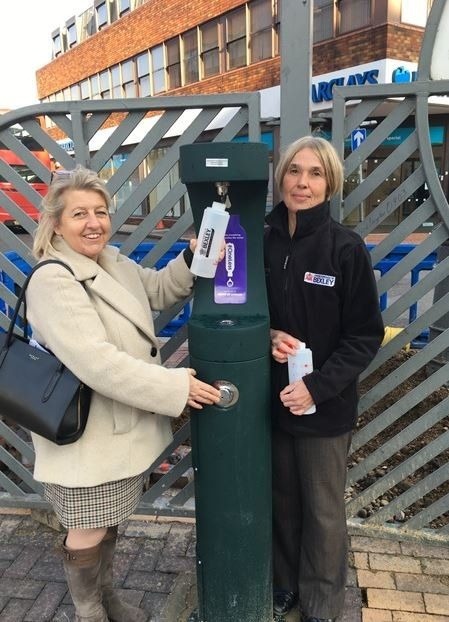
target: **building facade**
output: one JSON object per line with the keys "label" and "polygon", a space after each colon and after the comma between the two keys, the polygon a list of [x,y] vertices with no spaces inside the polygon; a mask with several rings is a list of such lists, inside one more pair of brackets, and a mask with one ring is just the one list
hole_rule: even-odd
{"label": "building facade", "polygon": [[[53,60],[37,72],[38,93],[41,102],[54,101],[174,95],[211,94],[256,90],[261,92],[261,120],[265,139],[276,157],[278,142],[276,123],[279,117],[281,59],[279,54],[282,14],[282,0],[164,0],[94,0],[92,6],[80,16],[73,16],[53,32]],[[314,0],[313,31],[313,74],[310,97],[313,131],[330,137],[329,113],[332,107],[333,85],[370,84],[415,80],[423,32],[431,4],[431,0]],[[449,162],[446,144],[449,119],[445,102],[435,102],[431,109],[432,143],[441,180],[447,192]],[[345,181],[349,186],[356,184],[400,141],[404,140],[415,122],[410,117],[396,135],[389,138],[370,161],[366,161],[360,172]],[[412,157],[372,197],[373,205],[414,170],[417,160]],[[413,198],[402,208],[404,214],[413,207]],[[422,200],[423,186],[415,201]]]}

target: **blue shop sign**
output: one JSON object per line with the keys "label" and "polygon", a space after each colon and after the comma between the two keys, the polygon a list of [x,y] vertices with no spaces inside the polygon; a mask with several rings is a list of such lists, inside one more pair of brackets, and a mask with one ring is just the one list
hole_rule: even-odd
{"label": "blue shop sign", "polygon": [[[395,147],[401,144],[414,130],[414,128],[397,128],[394,132],[385,139],[381,144],[383,146]],[[429,129],[429,134],[432,145],[440,145],[444,144],[444,126],[431,126]],[[321,130],[319,136],[327,140],[331,141],[331,133],[325,130]],[[345,148],[350,149],[352,148],[351,140],[351,136],[345,139]],[[367,128],[367,137],[373,131]]]}
{"label": "blue shop sign", "polygon": [[[382,146],[393,147],[400,146],[414,130],[414,128],[407,128],[398,128],[382,142]],[[444,126],[433,126],[429,128],[429,134],[432,145],[441,145],[444,141]],[[345,146],[351,147],[351,140],[350,138],[345,141]],[[367,134],[370,134],[372,130],[368,130]]]}
{"label": "blue shop sign", "polygon": [[[386,146],[398,146],[413,132],[413,128],[397,128],[382,144]],[[433,126],[429,128],[429,134],[432,145],[439,145],[443,144],[444,140],[444,126]]]}

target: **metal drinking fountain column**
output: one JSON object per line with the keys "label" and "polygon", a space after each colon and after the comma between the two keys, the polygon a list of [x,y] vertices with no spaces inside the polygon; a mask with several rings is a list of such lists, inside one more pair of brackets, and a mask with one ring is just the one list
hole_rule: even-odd
{"label": "metal drinking fountain column", "polygon": [[198,610],[190,618],[199,622],[272,622],[271,547],[271,460],[269,402],[269,318],[266,296],[263,260],[263,234],[268,174],[268,151],[263,143],[209,143],[181,146],[180,175],[187,188],[198,233],[204,209],[215,201],[226,201],[231,215],[227,230],[225,259],[218,265],[215,279],[196,278],[193,309],[189,325],[190,365],[197,370],[199,378],[220,388],[222,396],[221,403],[192,413],[191,420],[197,530],[197,564]]}

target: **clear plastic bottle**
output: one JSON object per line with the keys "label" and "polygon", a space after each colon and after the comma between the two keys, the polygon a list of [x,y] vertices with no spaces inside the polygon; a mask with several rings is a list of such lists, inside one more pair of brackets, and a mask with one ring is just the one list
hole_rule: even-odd
{"label": "clear plastic bottle", "polygon": [[[312,351],[303,343],[300,344],[295,355],[288,355],[288,366],[289,382],[292,383],[303,378],[306,375],[313,371],[313,362]],[[316,408],[314,404],[303,414],[312,414],[316,412]]]}
{"label": "clear plastic bottle", "polygon": [[198,236],[197,244],[191,266],[191,272],[198,276],[206,278],[214,278],[216,272],[218,260],[221,248],[224,242],[225,235],[230,216],[226,209],[225,204],[214,201],[211,207],[206,207],[203,216]]}

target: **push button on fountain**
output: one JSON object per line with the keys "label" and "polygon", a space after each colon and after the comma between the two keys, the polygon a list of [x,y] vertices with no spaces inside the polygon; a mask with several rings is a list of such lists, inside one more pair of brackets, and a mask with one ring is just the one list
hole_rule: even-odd
{"label": "push button on fountain", "polygon": [[216,405],[221,408],[228,408],[236,404],[239,398],[239,392],[236,386],[229,381],[221,380],[217,380],[212,383],[214,387],[219,390],[221,395],[220,400]]}

